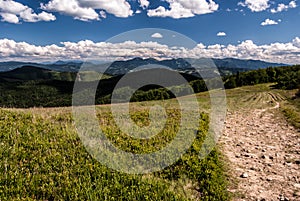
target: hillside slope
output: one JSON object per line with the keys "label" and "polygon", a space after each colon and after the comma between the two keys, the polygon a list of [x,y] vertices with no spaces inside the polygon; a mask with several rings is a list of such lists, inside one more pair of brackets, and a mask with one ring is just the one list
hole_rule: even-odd
{"label": "hillside slope", "polygon": [[[231,175],[234,181],[238,181],[236,185],[232,185],[229,190],[235,194],[235,200],[300,200],[300,162],[299,158],[300,148],[300,132],[288,123],[280,110],[281,105],[285,103],[286,97],[281,95],[280,91],[268,89],[268,85],[259,85],[259,86],[239,88],[228,91],[230,108],[227,117],[225,130],[220,142],[223,149],[223,153],[227,156],[231,170]],[[238,98],[239,102],[234,101]]]}

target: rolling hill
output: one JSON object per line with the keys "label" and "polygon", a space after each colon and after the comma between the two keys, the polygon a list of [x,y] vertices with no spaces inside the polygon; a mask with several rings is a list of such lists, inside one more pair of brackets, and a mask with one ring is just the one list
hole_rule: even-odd
{"label": "rolling hill", "polygon": [[22,67],[14,69],[10,71],[6,72],[0,72],[0,78],[3,80],[12,82],[17,81],[40,80],[59,80],[70,81],[74,80],[76,76],[76,72],[61,72],[44,68],[42,68],[35,66],[22,66]]}

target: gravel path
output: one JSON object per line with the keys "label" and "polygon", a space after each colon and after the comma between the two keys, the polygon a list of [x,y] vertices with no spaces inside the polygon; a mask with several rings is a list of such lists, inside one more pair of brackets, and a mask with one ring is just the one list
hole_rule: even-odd
{"label": "gravel path", "polygon": [[238,196],[234,200],[300,200],[300,133],[286,122],[279,110],[279,102],[275,106],[264,109],[245,109],[231,113],[229,112],[227,116],[225,132],[221,138],[220,143],[226,156],[227,156],[230,162],[230,166],[232,176],[237,179],[238,185],[233,185],[229,190]]}

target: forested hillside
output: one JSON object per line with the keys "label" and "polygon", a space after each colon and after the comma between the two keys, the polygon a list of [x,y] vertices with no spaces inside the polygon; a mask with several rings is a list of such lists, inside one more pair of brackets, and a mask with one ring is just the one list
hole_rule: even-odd
{"label": "forested hillside", "polygon": [[240,73],[234,74],[236,75],[228,76],[224,77],[225,87],[228,88],[232,88],[239,87],[247,85],[253,85],[263,83],[269,83],[273,82],[277,83],[276,87],[282,89],[294,89],[299,87],[300,81],[300,65],[293,65],[295,66],[283,67],[271,67],[264,69],[262,69]]}
{"label": "forested hillside", "polygon": [[[73,87],[76,74],[72,73],[56,73],[47,70],[29,71],[31,69],[28,68],[24,69],[19,69],[22,71],[31,72],[26,79],[21,79],[23,74],[19,73],[11,75],[7,72],[0,81],[0,107],[19,107],[23,108],[32,107],[49,107],[70,106],[72,102]],[[227,89],[249,85],[254,85],[262,83],[275,83],[274,87],[282,89],[294,89],[299,88],[300,78],[300,65],[295,66],[273,67],[244,72],[237,72],[236,74],[223,77],[224,85]],[[186,86],[181,83],[177,83],[176,86],[171,86],[167,89],[154,85],[145,86],[135,92],[130,101],[143,101],[165,99],[174,98],[175,96],[170,89],[176,91],[176,95],[186,95],[193,92],[188,90]],[[103,80],[100,81],[96,96],[96,104],[105,104],[110,103],[111,94],[114,88],[122,76],[118,76],[110,77],[105,75]],[[204,80],[189,74],[182,73],[182,76],[189,82],[195,93],[208,91]],[[115,90],[118,98],[122,101],[122,94],[132,92],[131,86],[124,86]],[[81,77],[85,76],[87,80],[95,80],[91,73],[87,73]],[[93,81],[84,81],[83,85],[89,86]],[[133,76],[137,72],[133,72],[128,74]],[[297,94],[300,95],[300,88]],[[34,79],[38,77],[39,79]]]}

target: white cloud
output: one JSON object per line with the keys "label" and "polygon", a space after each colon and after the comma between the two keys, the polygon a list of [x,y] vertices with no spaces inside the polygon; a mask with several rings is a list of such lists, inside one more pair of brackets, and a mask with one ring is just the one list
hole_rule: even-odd
{"label": "white cloud", "polygon": [[101,17],[102,18],[106,18],[107,16],[105,11],[101,10],[99,13]]}
{"label": "white cloud", "polygon": [[224,32],[219,32],[218,31],[217,36],[225,36],[228,35]]}
{"label": "white cloud", "polygon": [[270,7],[269,0],[245,0],[245,2],[240,2],[237,4],[244,7],[248,7],[252,12],[260,12],[265,10],[269,8]]}
{"label": "white cloud", "polygon": [[[117,17],[125,17],[132,16],[133,12],[129,3],[125,0],[109,0],[111,1],[103,0],[88,0],[90,1],[82,0],[52,0],[46,4],[41,4],[41,8],[48,11],[58,12],[62,14],[68,15],[74,17],[74,19],[85,21],[96,20],[100,20],[100,17],[106,17],[106,13],[104,16],[104,11],[111,14],[115,15]],[[100,15],[95,10],[101,10]]]}
{"label": "white cloud", "polygon": [[129,3],[125,0],[76,0],[78,1],[80,6],[86,8],[99,9],[104,10],[108,13],[115,15],[116,17],[120,17],[125,18],[133,15],[133,12]]}
{"label": "white cloud", "polygon": [[129,59],[127,58],[142,57],[147,58],[151,57],[159,59],[174,58],[200,58],[204,57],[211,58],[225,58],[254,59],[267,61],[293,64],[300,63],[300,38],[297,37],[290,42],[284,43],[278,42],[264,45],[258,45],[250,40],[242,41],[237,45],[227,45],[227,46],[218,44],[206,46],[201,43],[192,49],[187,49],[183,47],[172,47],[154,42],[145,42],[137,43],[133,41],[128,41],[121,43],[94,42],[89,40],[74,42],[63,42],[60,46],[56,45],[38,46],[26,43],[27,42],[17,42],[7,39],[0,39],[0,61],[10,60],[31,61],[40,62],[38,61],[60,60],[71,60],[76,59],[83,60],[87,58],[91,59],[106,60]]}
{"label": "white cloud", "polygon": [[150,36],[153,38],[163,38],[163,35],[159,33],[155,33]]}
{"label": "white cloud", "polygon": [[18,19],[17,15],[9,13],[0,13],[1,18],[2,17],[1,21],[5,22],[12,23],[16,24],[19,23],[19,17]]}
{"label": "white cloud", "polygon": [[150,17],[171,17],[176,19],[183,18],[187,18],[195,16],[192,12],[192,11],[183,7],[179,3],[175,2],[170,5],[170,10],[166,10],[163,6],[159,6],[159,7],[155,9],[149,10],[148,11],[147,15]]}
{"label": "white cloud", "polygon": [[[276,25],[279,23],[275,21],[270,19],[267,19],[260,24],[263,26],[272,25]],[[281,21],[280,19],[279,22]]]}
{"label": "white cloud", "polygon": [[278,4],[278,7],[276,9],[274,8],[270,10],[272,14],[273,13],[276,13],[281,12],[285,10],[285,11],[288,10],[289,6],[284,4]]}
{"label": "white cloud", "polygon": [[296,0],[292,1],[289,3],[289,8],[296,8],[297,7]]}
{"label": "white cloud", "polygon": [[37,46],[33,45],[23,42],[16,42],[12,40],[5,39],[1,39],[3,40],[0,40],[0,57],[5,58],[5,57],[18,58],[25,58],[27,57],[33,59],[31,60],[38,59],[39,56],[44,57],[49,57],[46,55],[53,56],[59,56],[62,52],[64,48],[59,47],[55,45],[45,46]]}
{"label": "white cloud", "polygon": [[272,14],[273,13],[278,13],[284,11],[286,11],[290,8],[296,8],[297,6],[296,1],[291,1],[288,5],[282,4],[283,3],[278,4],[277,8],[274,8],[270,10]]}
{"label": "white cloud", "polygon": [[32,10],[28,9],[20,13],[20,17],[26,22],[30,22],[45,21],[52,21],[56,20],[56,17],[53,15],[44,11],[38,14],[32,12]]}
{"label": "white cloud", "polygon": [[144,9],[148,8],[150,3],[148,0],[139,0],[140,6],[141,7]]}
{"label": "white cloud", "polygon": [[198,1],[192,0],[165,0],[170,4],[169,9],[167,9],[162,6],[157,7],[156,9],[152,9],[148,10],[148,13],[147,13],[149,17],[169,17],[177,19],[182,18],[188,18],[197,15],[212,13],[218,10],[219,6],[220,5],[216,4],[213,0],[206,1],[208,0],[196,0]]}
{"label": "white cloud", "polygon": [[62,14],[68,15],[74,17],[74,19],[83,20],[81,21],[95,20],[99,20],[99,16],[94,9],[90,8],[86,8],[80,7],[77,0],[52,0],[46,4],[41,4],[41,8],[48,11],[58,12]]}
{"label": "white cloud", "polygon": [[28,7],[20,3],[10,0],[1,0],[0,3],[0,8],[1,12],[5,12],[9,13],[14,14],[20,13],[28,8]]}
{"label": "white cloud", "polygon": [[293,46],[294,46],[298,48],[300,48],[300,38],[298,37],[296,37],[296,38],[292,40],[292,42]]}
{"label": "white cloud", "polygon": [[52,21],[56,20],[56,17],[52,14],[44,11],[38,14],[35,13],[33,9],[29,7],[18,2],[16,2],[12,0],[0,0],[0,15],[2,19],[1,20],[9,23],[13,23],[17,24],[18,23],[22,20],[26,22],[50,21]]}

